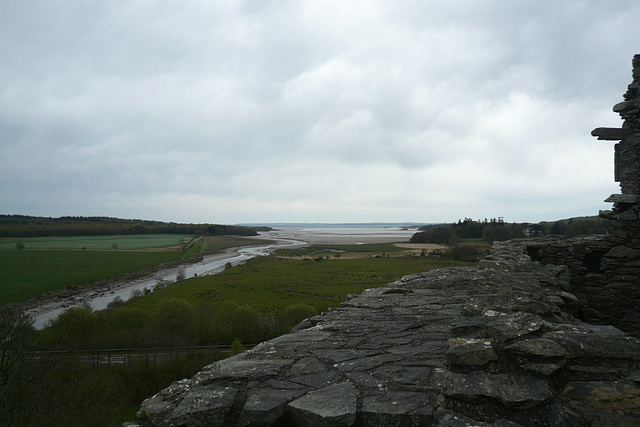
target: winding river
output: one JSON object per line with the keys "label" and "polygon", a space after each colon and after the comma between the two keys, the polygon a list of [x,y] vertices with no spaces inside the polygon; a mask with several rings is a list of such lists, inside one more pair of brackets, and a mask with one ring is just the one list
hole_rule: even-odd
{"label": "winding river", "polygon": [[263,233],[255,237],[274,241],[269,244],[232,248],[222,253],[204,256],[203,260],[197,263],[181,265],[156,271],[145,277],[129,281],[116,282],[101,289],[92,289],[75,296],[48,302],[26,311],[34,318],[34,326],[38,329],[44,328],[53,320],[70,307],[88,305],[94,310],[101,310],[106,308],[108,304],[118,298],[125,301],[131,298],[133,293],[142,292],[146,289],[152,291],[159,281],[174,282],[178,274],[183,270],[186,278],[216,274],[224,270],[227,263],[235,266],[255,257],[268,255],[278,248],[289,247],[300,247],[312,243],[322,243],[326,244],[349,243],[354,244],[408,241],[409,237],[416,231],[392,227],[352,228],[298,228],[294,227]]}
{"label": "winding river", "polygon": [[216,274],[224,270],[227,263],[235,266],[255,257],[268,255],[277,248],[290,247],[297,247],[307,245],[304,241],[278,237],[274,235],[262,236],[275,241],[270,244],[232,248],[218,254],[204,256],[202,261],[159,270],[148,276],[130,281],[119,282],[109,286],[105,289],[95,290],[95,289],[61,300],[47,303],[27,311],[34,319],[34,327],[39,330],[45,327],[67,309],[74,306],[89,305],[93,311],[107,308],[108,304],[118,298],[125,301],[131,298],[136,291],[152,290],[159,281],[174,282],[178,274],[184,271],[186,278]]}

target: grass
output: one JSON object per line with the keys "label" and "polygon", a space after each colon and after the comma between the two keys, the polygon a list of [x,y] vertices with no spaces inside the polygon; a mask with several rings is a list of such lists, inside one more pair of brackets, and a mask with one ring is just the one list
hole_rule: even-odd
{"label": "grass", "polygon": [[[48,237],[21,239],[0,239],[0,247],[9,248],[0,251],[0,305],[10,302],[23,302],[31,298],[38,297],[46,292],[69,286],[78,286],[104,279],[110,279],[169,261],[188,258],[204,253],[210,253],[232,247],[260,244],[266,241],[228,236],[217,236],[197,238],[185,252],[181,247],[183,242],[194,237],[187,235],[176,235],[160,234],[151,235],[86,236],[82,237]],[[13,249],[17,241],[24,242],[26,249],[20,250]],[[111,249],[114,243],[118,245],[118,250]],[[154,248],[163,248],[155,252]],[[84,247],[88,250],[77,250]]]}
{"label": "grass", "polygon": [[212,237],[207,237],[202,249],[202,254],[208,254],[219,253],[230,247],[235,247],[259,245],[274,243],[270,240],[232,236],[210,236]]}
{"label": "grass", "polygon": [[313,306],[320,312],[343,301],[348,294],[357,294],[368,288],[381,286],[398,279],[405,275],[432,269],[472,264],[424,257],[397,257],[361,259],[300,260],[272,257],[254,258],[244,265],[228,269],[219,275],[193,278],[153,293],[130,304],[150,311],[163,300],[174,298],[182,299],[194,305],[209,304],[218,305],[230,300],[250,306],[261,312],[280,312],[291,304],[305,304]]}
{"label": "grass", "polygon": [[104,279],[112,278],[165,262],[182,258],[182,252],[148,252],[126,251],[66,251],[44,250],[5,250],[0,252],[0,305],[9,302],[23,302],[31,298],[40,296],[45,292],[69,286],[77,286]]}
{"label": "grass", "polygon": [[392,243],[380,243],[376,244],[372,244],[350,245],[346,244],[336,245],[312,245],[300,248],[286,249],[281,249],[277,250],[276,254],[282,256],[310,257],[315,258],[320,256],[327,257],[325,256],[333,257],[337,253],[348,253],[352,256],[362,255],[363,257],[370,256],[368,257],[385,254],[400,253],[407,250],[396,246]]}
{"label": "grass", "polygon": [[26,249],[72,249],[111,250],[115,243],[119,250],[135,250],[153,248],[157,248],[180,245],[184,242],[193,238],[193,235],[173,234],[149,234],[147,235],[120,235],[98,236],[69,236],[59,237],[55,236],[45,237],[21,238],[10,238],[0,239],[0,249],[14,249],[17,243],[23,243]]}

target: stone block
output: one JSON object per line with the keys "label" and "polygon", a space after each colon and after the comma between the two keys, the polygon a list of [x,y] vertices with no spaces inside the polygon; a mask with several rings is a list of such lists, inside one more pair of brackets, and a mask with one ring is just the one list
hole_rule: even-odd
{"label": "stone block", "polygon": [[532,408],[539,405],[552,397],[552,393],[546,381],[527,376],[515,374],[491,374],[481,371],[477,371],[467,374],[450,373],[444,383],[443,394],[448,397],[472,402],[484,398],[490,398],[503,405],[514,408]]}
{"label": "stone block", "polygon": [[304,396],[289,403],[287,409],[296,424],[303,427],[329,427],[352,426],[356,421],[357,399],[358,391],[351,382],[343,382],[336,384],[327,386],[315,392],[311,392]]}

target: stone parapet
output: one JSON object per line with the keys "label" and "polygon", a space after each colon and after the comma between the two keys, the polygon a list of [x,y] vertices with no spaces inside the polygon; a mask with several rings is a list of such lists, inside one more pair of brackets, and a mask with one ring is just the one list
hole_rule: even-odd
{"label": "stone parapet", "polygon": [[543,242],[522,240],[494,246],[493,254],[474,268],[453,268],[417,274],[348,299],[341,307],[302,322],[289,334],[270,340],[247,352],[208,366],[191,379],[179,381],[142,403],[139,415],[146,426],[208,425],[243,426],[289,425],[294,426],[381,426],[385,425],[430,426],[476,425],[481,426],[640,425],[640,339],[629,336],[614,326],[590,325],[575,317],[583,302],[574,292],[569,267],[530,261],[531,246],[543,251]]}

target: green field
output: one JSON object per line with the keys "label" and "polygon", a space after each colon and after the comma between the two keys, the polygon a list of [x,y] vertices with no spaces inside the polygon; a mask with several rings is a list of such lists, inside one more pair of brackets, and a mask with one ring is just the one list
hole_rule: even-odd
{"label": "green field", "polygon": [[[31,298],[38,297],[45,292],[69,286],[83,285],[103,279],[110,279],[169,261],[192,257],[204,253],[214,253],[232,247],[261,244],[267,241],[229,236],[214,236],[196,239],[187,251],[166,247],[179,245],[194,236],[161,234],[152,235],[87,236],[81,237],[49,237],[22,239],[0,239],[0,242],[10,249],[0,250],[0,305],[10,302],[23,302]],[[25,249],[19,250],[13,249],[17,241],[25,243]],[[113,243],[118,244],[118,250],[113,250]],[[159,251],[149,250],[154,248],[167,248]],[[84,247],[88,250],[79,250]]]}
{"label": "green field", "polygon": [[45,292],[69,286],[82,285],[99,280],[117,277],[125,273],[129,273],[164,262],[182,258],[182,252],[102,251],[69,251],[47,250],[2,250],[0,254],[0,305],[9,302],[23,302],[31,298],[40,296]]}
{"label": "green field", "polygon": [[229,269],[218,275],[193,278],[151,294],[131,304],[132,306],[150,310],[157,306],[161,300],[174,298],[181,299],[195,306],[206,304],[218,305],[226,301],[235,301],[240,304],[248,305],[259,312],[281,312],[288,306],[294,304],[305,304],[313,306],[320,312],[343,301],[348,294],[360,293],[365,289],[384,285],[400,278],[404,275],[433,269],[471,264],[425,257],[398,257],[362,259],[327,259],[322,261],[289,259],[272,257],[261,257],[252,259],[245,265]]}
{"label": "green field", "polygon": [[282,256],[302,256],[313,257],[324,256],[335,257],[335,254],[348,252],[353,255],[360,255],[364,257],[368,257],[386,254],[399,254],[407,250],[394,245],[394,243],[375,243],[371,244],[352,245],[348,244],[332,245],[312,245],[298,248],[288,249],[286,248],[277,250],[276,254]]}
{"label": "green field", "polygon": [[186,346],[220,344],[231,344],[236,338],[245,343],[257,343],[288,332],[290,328],[303,319],[322,312],[343,302],[348,294],[358,294],[368,288],[382,286],[406,275],[433,269],[470,264],[428,257],[403,256],[405,257],[305,260],[273,257],[257,257],[240,266],[229,268],[217,275],[192,278],[130,301],[117,309],[92,312],[86,309],[72,309],[58,317],[52,326],[42,331],[43,342],[50,349],[82,348],[82,349]]}
{"label": "green field", "polygon": [[144,235],[118,235],[96,236],[43,237],[23,238],[12,238],[0,239],[0,249],[14,249],[17,243],[22,243],[26,249],[78,249],[101,250],[112,250],[114,244],[121,250],[130,250],[165,247],[179,245],[185,241],[193,238],[193,235],[173,234],[148,234]]}

